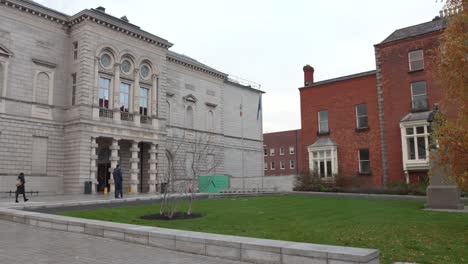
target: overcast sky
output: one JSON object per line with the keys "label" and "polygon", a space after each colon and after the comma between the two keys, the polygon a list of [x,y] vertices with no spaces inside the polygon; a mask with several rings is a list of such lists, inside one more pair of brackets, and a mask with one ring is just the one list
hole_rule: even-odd
{"label": "overcast sky", "polygon": [[223,72],[261,84],[261,89],[266,92],[263,97],[263,112],[264,132],[273,132],[300,128],[300,111],[298,87],[303,85],[303,66],[310,63],[315,69],[315,81],[322,80],[375,69],[374,49],[373,45],[381,41],[396,29],[429,21],[437,15],[442,6],[439,0],[337,0],[333,1],[303,0],[174,0],[167,1],[151,0],[82,0],[78,1],[60,0],[35,0],[37,2],[67,14],[72,15],[84,9],[103,6],[109,14],[119,17],[126,15],[130,22],[153,34],[166,39],[174,44],[171,50],[187,55]]}

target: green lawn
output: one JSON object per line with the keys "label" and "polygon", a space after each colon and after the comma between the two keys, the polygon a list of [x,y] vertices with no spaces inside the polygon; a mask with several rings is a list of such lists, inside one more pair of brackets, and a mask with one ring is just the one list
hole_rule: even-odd
{"label": "green lawn", "polygon": [[390,263],[394,261],[402,261],[424,263],[468,263],[468,214],[422,211],[423,202],[409,201],[374,200],[362,199],[295,196],[265,196],[252,198],[233,198],[200,200],[195,202],[195,212],[205,214],[202,218],[188,220],[160,221],[141,220],[140,216],[159,212],[159,204],[82,211],[64,212],[63,215],[118,222],[233,235],[294,241],[358,247],[377,248],[381,253],[381,263]]}

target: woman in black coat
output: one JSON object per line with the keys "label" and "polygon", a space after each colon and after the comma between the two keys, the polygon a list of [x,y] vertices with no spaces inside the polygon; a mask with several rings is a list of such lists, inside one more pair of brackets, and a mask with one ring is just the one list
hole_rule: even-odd
{"label": "woman in black coat", "polygon": [[[16,203],[18,203],[18,198],[19,194],[23,194],[23,197],[25,202],[28,201],[28,200],[25,195],[25,180],[24,173],[20,173],[17,179],[18,184],[17,182],[16,197]],[[20,183],[22,184],[19,184]]]}

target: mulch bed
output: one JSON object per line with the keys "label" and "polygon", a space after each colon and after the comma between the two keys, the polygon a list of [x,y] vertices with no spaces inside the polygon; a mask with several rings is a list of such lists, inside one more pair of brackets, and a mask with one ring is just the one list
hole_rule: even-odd
{"label": "mulch bed", "polygon": [[141,217],[141,219],[150,220],[183,220],[190,219],[199,218],[203,216],[204,215],[200,214],[193,213],[189,215],[187,213],[183,212],[177,212],[173,214],[172,218],[170,218],[165,215],[157,214],[145,215]]}

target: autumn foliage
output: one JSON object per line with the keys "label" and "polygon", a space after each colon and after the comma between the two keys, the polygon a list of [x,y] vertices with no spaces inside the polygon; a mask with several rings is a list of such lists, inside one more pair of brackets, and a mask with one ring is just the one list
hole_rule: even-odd
{"label": "autumn foliage", "polygon": [[462,189],[468,190],[468,85],[467,74],[468,70],[466,65],[468,58],[468,32],[467,28],[468,24],[468,0],[449,0],[445,7],[450,8],[457,8],[459,11],[446,17],[447,21],[447,26],[440,39],[440,51],[437,57],[438,78],[439,85],[443,90],[444,98],[441,102],[441,113],[436,115],[434,124],[434,137],[437,141],[439,148],[439,152],[441,165],[447,166],[452,175]]}

